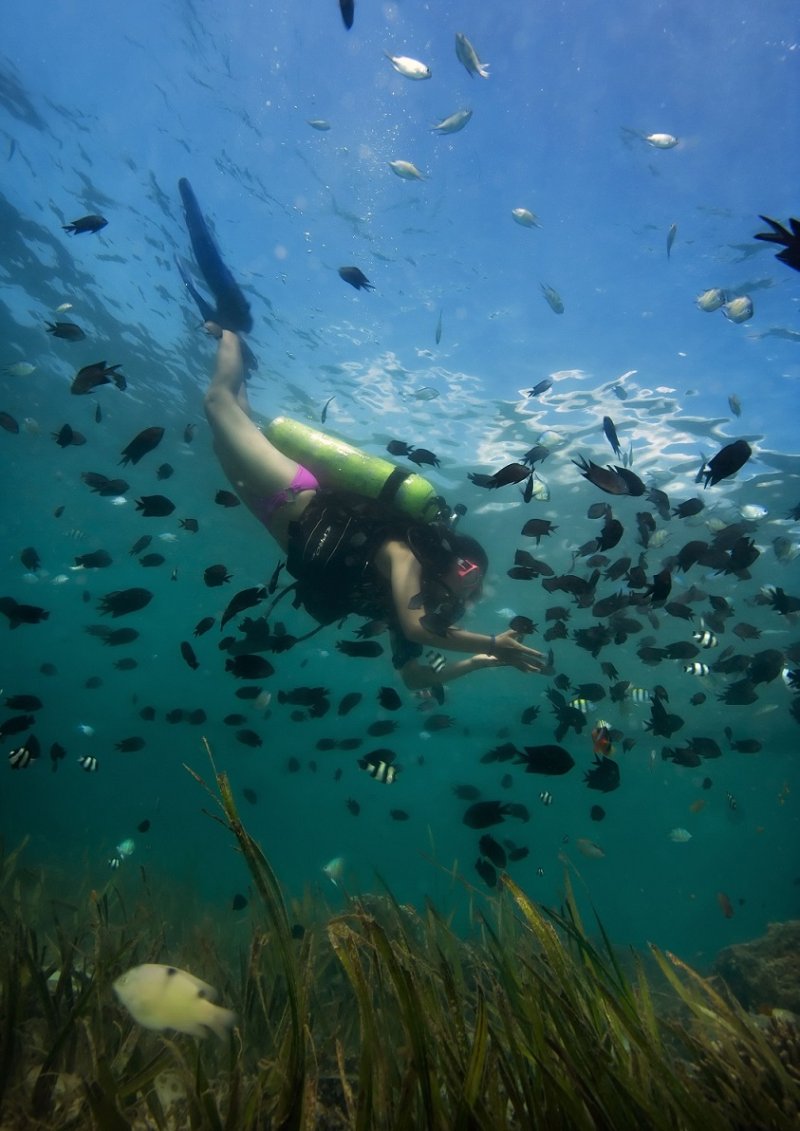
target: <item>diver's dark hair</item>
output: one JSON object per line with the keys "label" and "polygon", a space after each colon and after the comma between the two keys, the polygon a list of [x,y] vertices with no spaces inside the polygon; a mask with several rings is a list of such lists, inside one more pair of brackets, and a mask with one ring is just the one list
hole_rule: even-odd
{"label": "diver's dark hair", "polygon": [[471,535],[451,533],[447,539],[452,547],[455,557],[467,559],[477,565],[484,577],[488,574],[489,561],[487,553],[481,544]]}

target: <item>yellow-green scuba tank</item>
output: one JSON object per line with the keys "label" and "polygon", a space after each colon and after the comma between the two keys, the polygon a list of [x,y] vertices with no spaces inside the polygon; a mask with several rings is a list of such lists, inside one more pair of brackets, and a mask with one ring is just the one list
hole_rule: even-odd
{"label": "yellow-green scuba tank", "polygon": [[411,516],[422,521],[433,521],[439,513],[440,501],[432,484],[419,474],[408,472],[382,457],[370,455],[334,437],[286,417],[278,417],[263,427],[264,434],[280,452],[306,467],[316,476],[322,487],[345,490],[389,503]]}

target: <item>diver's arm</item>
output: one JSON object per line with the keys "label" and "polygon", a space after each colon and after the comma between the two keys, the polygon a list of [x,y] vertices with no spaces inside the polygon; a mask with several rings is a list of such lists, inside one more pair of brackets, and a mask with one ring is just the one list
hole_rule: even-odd
{"label": "diver's arm", "polygon": [[518,668],[523,671],[541,672],[546,660],[545,655],[521,643],[517,633],[507,630],[494,636],[469,631],[450,626],[442,637],[427,630],[421,623],[425,608],[412,607],[420,591],[422,582],[420,564],[406,543],[391,540],[379,549],[379,568],[384,565],[390,581],[395,609],[403,635],[409,640],[428,648],[438,648],[481,656],[487,655],[497,663]]}
{"label": "diver's arm", "polygon": [[448,683],[474,672],[485,668],[503,666],[497,658],[492,656],[476,654],[460,660],[447,662],[443,667],[436,671],[428,665],[414,660],[408,661],[399,671],[404,684],[410,690],[419,690]]}

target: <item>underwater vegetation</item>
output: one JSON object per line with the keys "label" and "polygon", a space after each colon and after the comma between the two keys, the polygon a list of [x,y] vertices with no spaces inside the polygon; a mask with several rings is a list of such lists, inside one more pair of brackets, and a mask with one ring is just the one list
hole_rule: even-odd
{"label": "underwater vegetation", "polygon": [[[251,873],[252,933],[238,954],[203,928],[165,955],[166,926],[144,875],[124,889],[118,876],[78,905],[48,897],[41,878],[23,865],[24,844],[0,858],[0,1126],[6,1131],[19,1128],[168,1129],[356,1129],[637,1128],[797,1128],[800,1111],[800,1036],[791,1015],[750,1016],[723,987],[700,976],[675,956],[652,945],[650,957],[619,958],[599,923],[594,942],[581,920],[568,876],[560,910],[538,906],[504,874],[499,896],[483,897],[470,938],[461,938],[430,902],[423,912],[398,904],[390,894],[353,896],[334,914],[309,896],[287,908],[272,868],[239,819],[226,775],[215,771],[213,788],[191,773],[213,799]],[[112,984],[130,965],[167,959],[210,978],[237,1013],[237,1027],[221,1041],[153,1033],[136,1024],[114,999]]]}

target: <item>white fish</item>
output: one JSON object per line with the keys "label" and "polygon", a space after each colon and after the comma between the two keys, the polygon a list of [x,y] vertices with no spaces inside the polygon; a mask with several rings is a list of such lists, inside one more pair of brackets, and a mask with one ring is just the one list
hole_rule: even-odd
{"label": "white fish", "polygon": [[462,109],[450,115],[431,127],[432,132],[436,132],[440,134],[452,134],[460,131],[467,125],[471,118],[473,113],[471,109]]}
{"label": "white fish", "polygon": [[127,858],[132,855],[135,850],[135,841],[131,838],[126,838],[118,845],[117,845],[115,850],[119,857],[123,858]]}
{"label": "white fish", "polygon": [[35,436],[40,434],[40,426],[37,420],[31,417],[26,417],[23,421],[23,425],[25,432],[29,435]]}
{"label": "white fish", "polygon": [[754,310],[752,299],[748,296],[741,296],[724,303],[721,308],[726,318],[736,323],[742,323],[748,320],[753,316]]}
{"label": "white fish", "polygon": [[685,843],[692,839],[692,834],[684,828],[676,827],[671,830],[668,835],[670,840],[675,843]]}
{"label": "white fish", "polygon": [[455,49],[457,57],[471,75],[478,75],[485,79],[489,79],[489,64],[481,62],[473,46],[463,33],[456,33],[455,40]]}
{"label": "white fish", "polygon": [[171,532],[165,532],[158,535],[158,539],[168,543],[172,543],[178,541],[177,535]]}
{"label": "white fish", "polygon": [[725,292],[720,288],[711,288],[698,295],[696,299],[696,303],[700,309],[706,312],[713,312],[720,308],[725,302]]}
{"label": "white fish", "polygon": [[520,225],[529,228],[535,227],[540,228],[541,226],[536,215],[528,209],[521,207],[512,209],[511,214],[514,220]]}
{"label": "white fish", "polygon": [[62,573],[54,576],[51,580],[51,584],[56,585],[61,585],[66,583],[70,580],[68,575]]}
{"label": "white fish", "polygon": [[385,51],[384,53],[398,73],[412,80],[422,80],[431,78],[431,71],[429,67],[423,63],[410,57],[402,56],[393,56]]}
{"label": "white fish", "polygon": [[740,513],[742,518],[749,521],[753,521],[767,517],[768,511],[765,506],[758,504],[746,504],[740,508]]}
{"label": "white fish", "polygon": [[110,505],[117,507],[124,506],[128,504],[128,500],[123,496],[115,496],[110,499]]}
{"label": "white fish", "polygon": [[307,124],[316,130],[322,132],[330,130],[331,126],[327,120],[321,119],[307,119]]}
{"label": "white fish", "polygon": [[93,737],[95,733],[95,729],[91,726],[87,724],[78,723],[76,727],[76,730],[83,735],[87,737]]}
{"label": "white fish", "polygon": [[402,160],[388,161],[389,166],[398,177],[409,180],[419,180],[426,179],[413,163]]}
{"label": "white fish", "polygon": [[661,149],[670,149],[678,145],[678,138],[672,135],[665,133],[653,133],[644,137],[644,140],[653,147]]}
{"label": "white fish", "polygon": [[68,302],[64,302],[55,308],[55,313],[63,313],[68,310],[73,309],[73,304]]}
{"label": "white fish", "polygon": [[531,498],[539,502],[547,502],[551,499],[550,490],[548,484],[534,471],[532,475],[531,484]]}
{"label": "white fish", "polygon": [[216,992],[211,986],[184,970],[162,964],[146,963],[128,970],[113,983],[113,989],[121,1002],[139,1024],[148,1029],[157,1030],[172,1029],[202,1038],[211,1030],[222,1039],[235,1022],[235,1015],[232,1011],[215,1005]]}
{"label": "white fish", "polygon": [[587,838],[577,838],[575,844],[579,852],[585,857],[597,859],[605,857],[605,852],[599,845]]}
{"label": "white fish", "polygon": [[339,886],[344,871],[345,861],[343,857],[339,856],[332,859],[326,864],[322,868],[323,873],[328,877],[335,886]]}
{"label": "white fish", "polygon": [[36,367],[30,363],[26,362],[18,362],[4,367],[3,372],[11,376],[22,378],[29,376],[36,371]]}

